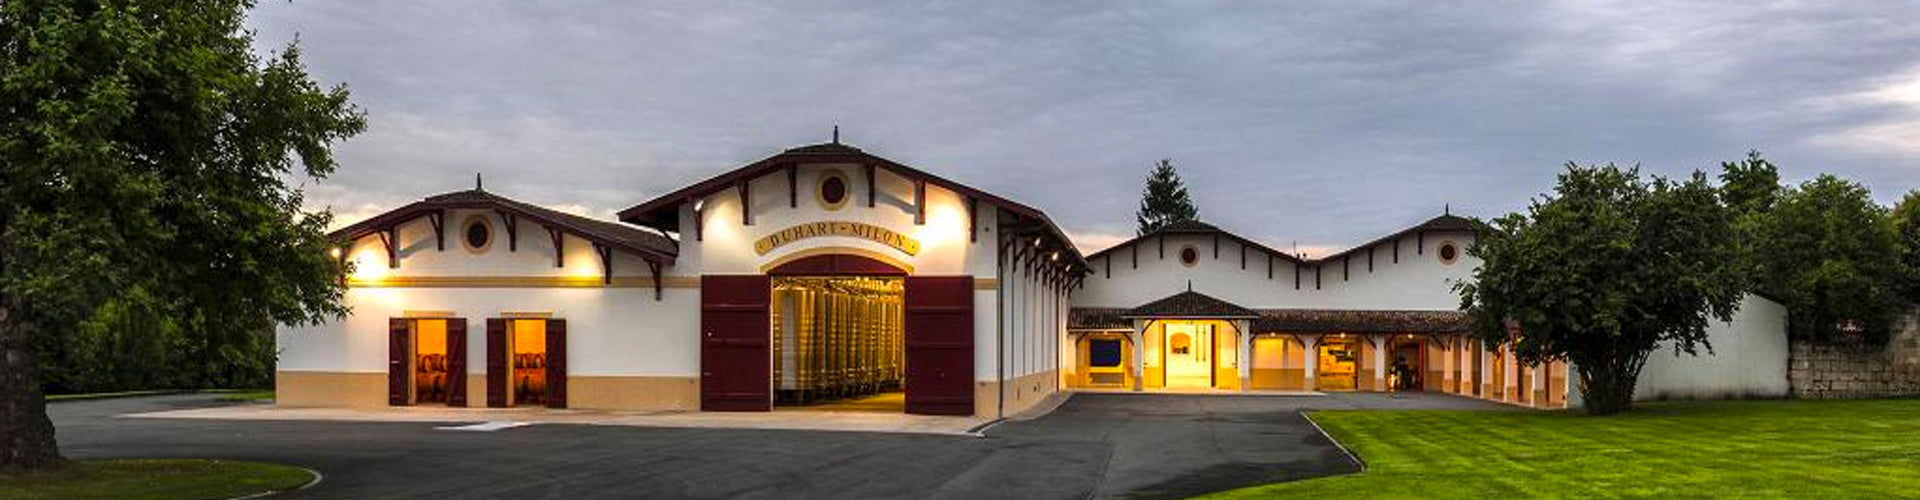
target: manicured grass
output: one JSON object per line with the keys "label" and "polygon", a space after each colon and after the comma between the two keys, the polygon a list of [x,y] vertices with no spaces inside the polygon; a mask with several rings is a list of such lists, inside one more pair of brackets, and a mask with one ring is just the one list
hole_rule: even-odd
{"label": "manicured grass", "polygon": [[94,460],[72,462],[58,470],[25,474],[0,474],[0,498],[25,500],[50,499],[74,500],[87,499],[217,499],[298,488],[314,478],[301,468],[262,463],[218,460],[181,459],[141,459],[137,460]]}
{"label": "manicured grass", "polygon": [[219,400],[224,401],[255,401],[272,400],[274,397],[274,391],[270,390],[261,390],[259,391],[244,391],[227,394],[220,397]]}
{"label": "manicured grass", "polygon": [[1368,464],[1360,474],[1262,486],[1218,494],[1218,498],[1572,498],[1661,497],[1886,498],[1920,495],[1920,400],[1874,400],[1866,401],[1752,401],[1647,403],[1626,415],[1596,418],[1567,412],[1330,411],[1313,413],[1311,418]]}

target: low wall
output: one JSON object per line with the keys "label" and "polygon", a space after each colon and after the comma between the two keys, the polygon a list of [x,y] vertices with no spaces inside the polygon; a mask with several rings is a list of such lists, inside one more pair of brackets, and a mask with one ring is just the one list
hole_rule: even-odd
{"label": "low wall", "polygon": [[1638,379],[1635,400],[1693,399],[1783,398],[1789,395],[1788,369],[1790,352],[1787,337],[1787,313],[1785,307],[1773,301],[1747,294],[1730,322],[1711,322],[1706,331],[1713,352],[1701,348],[1697,356],[1675,354],[1670,345],[1663,344],[1652,352]]}
{"label": "low wall", "polygon": [[1827,345],[1797,341],[1793,342],[1789,374],[1794,397],[1809,399],[1840,399],[1920,396],[1920,313],[1909,312],[1896,326],[1892,337],[1886,347]]}

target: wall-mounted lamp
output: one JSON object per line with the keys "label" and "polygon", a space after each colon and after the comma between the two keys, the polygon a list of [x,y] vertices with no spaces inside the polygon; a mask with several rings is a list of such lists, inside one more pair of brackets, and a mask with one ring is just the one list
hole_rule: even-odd
{"label": "wall-mounted lamp", "polygon": [[332,247],[329,251],[330,256],[335,259],[339,259],[342,254],[342,249],[339,247]]}

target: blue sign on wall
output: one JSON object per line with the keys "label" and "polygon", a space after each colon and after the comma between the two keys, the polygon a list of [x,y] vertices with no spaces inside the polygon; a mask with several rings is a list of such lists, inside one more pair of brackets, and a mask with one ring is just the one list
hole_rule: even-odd
{"label": "blue sign on wall", "polygon": [[1089,351],[1090,367],[1118,367],[1122,361],[1122,341],[1110,339],[1096,339],[1089,342]]}

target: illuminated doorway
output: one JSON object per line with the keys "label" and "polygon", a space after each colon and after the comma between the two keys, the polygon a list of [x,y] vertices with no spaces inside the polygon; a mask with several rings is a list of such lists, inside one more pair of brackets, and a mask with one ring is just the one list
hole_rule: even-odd
{"label": "illuminated doorway", "polygon": [[508,389],[508,399],[511,405],[545,405],[549,394],[548,377],[547,321],[543,319],[513,319],[508,324],[509,333],[510,371]]}
{"label": "illuminated doorway", "polygon": [[1316,390],[1333,391],[1354,391],[1357,387],[1357,368],[1360,352],[1360,348],[1356,339],[1348,338],[1326,338],[1317,346],[1316,381]]}
{"label": "illuminated doorway", "polygon": [[413,392],[412,401],[416,404],[436,403],[443,404],[450,402],[453,381],[449,367],[449,343],[446,320],[436,319],[421,319],[413,322]]}
{"label": "illuminated doorway", "polygon": [[1394,391],[1414,391],[1423,390],[1425,363],[1421,354],[1425,343],[1417,337],[1404,336],[1394,338],[1389,341],[1388,358],[1388,389]]}
{"label": "illuminated doorway", "polygon": [[904,389],[906,366],[904,327],[904,277],[892,276],[777,276],[772,278],[771,314],[772,336],[772,382],[776,405],[804,405],[826,410],[843,411],[905,412],[906,399]]}
{"label": "illuminated doorway", "polygon": [[1207,388],[1212,386],[1214,325],[1177,322],[1170,322],[1165,325],[1166,388]]}

